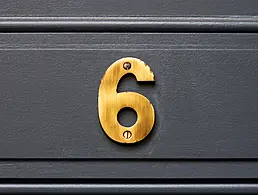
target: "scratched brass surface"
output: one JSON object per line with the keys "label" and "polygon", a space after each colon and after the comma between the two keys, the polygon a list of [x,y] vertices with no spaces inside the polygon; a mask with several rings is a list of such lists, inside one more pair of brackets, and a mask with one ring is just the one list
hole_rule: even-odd
{"label": "scratched brass surface", "polygon": [[[152,105],[148,99],[142,95],[138,93],[132,92],[125,92],[117,93],[117,86],[121,78],[125,75],[129,73],[134,74],[137,81],[154,81],[154,75],[149,66],[139,59],[130,57],[126,57],[116,61],[108,68],[104,75],[102,79],[99,87],[98,106],[99,118],[101,125],[107,136],[108,136],[113,140],[117,142],[124,143],[134,143],[139,141],[145,138],[150,132],[154,124],[155,118],[155,114],[154,109]],[[137,115],[137,120],[135,124],[130,127],[123,126],[118,122],[117,117],[118,113],[121,109],[127,107],[131,108],[136,111]]]}

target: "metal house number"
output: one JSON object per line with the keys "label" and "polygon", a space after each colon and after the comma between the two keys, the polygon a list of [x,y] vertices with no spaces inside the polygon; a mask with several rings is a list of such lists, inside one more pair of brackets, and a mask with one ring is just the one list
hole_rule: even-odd
{"label": "metal house number", "polygon": [[[139,59],[130,57],[126,57],[119,60],[113,63],[107,70],[104,75],[102,79],[99,87],[98,102],[98,111],[100,123],[106,134],[108,136],[113,140],[117,142],[124,143],[134,143],[142,140],[149,134],[153,127],[155,119],[155,114],[154,109],[152,105],[148,99],[144,96],[138,93],[132,92],[125,92],[117,93],[117,86],[119,81],[123,76],[129,73],[134,74],[137,81],[154,81],[154,75],[149,66]],[[118,122],[117,118],[118,112],[122,109],[127,107],[131,108],[136,111],[137,115],[137,120],[135,124],[130,127],[123,126]]]}

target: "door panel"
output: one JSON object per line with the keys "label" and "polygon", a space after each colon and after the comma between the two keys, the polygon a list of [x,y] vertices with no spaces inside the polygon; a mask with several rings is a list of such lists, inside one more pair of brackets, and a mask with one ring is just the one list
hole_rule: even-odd
{"label": "door panel", "polygon": [[[257,48],[258,38],[257,34],[204,34],[148,33],[144,34],[132,33],[47,33],[43,34],[37,33],[10,34],[0,34],[0,111],[0,136],[0,155],[2,159],[48,158],[53,159],[151,159],[253,159],[258,157],[258,124],[257,120],[258,112],[258,64],[258,53]],[[156,122],[151,134],[139,144],[126,146],[112,142],[104,133],[99,123],[97,109],[98,88],[102,77],[106,70],[114,61],[127,56],[137,57],[146,62],[151,68],[155,75],[155,85],[138,84],[133,76],[126,78],[121,82],[118,91],[134,91],[142,94],[148,98],[155,108]]]}

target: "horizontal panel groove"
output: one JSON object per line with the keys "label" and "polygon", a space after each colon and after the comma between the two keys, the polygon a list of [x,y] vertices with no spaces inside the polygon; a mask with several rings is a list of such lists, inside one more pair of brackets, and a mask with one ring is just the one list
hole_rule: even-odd
{"label": "horizontal panel groove", "polygon": [[132,179],[124,178],[113,178],[113,179],[106,177],[108,178],[92,178],[88,179],[80,178],[17,178],[10,178],[0,179],[0,185],[3,184],[108,184],[112,185],[119,184],[171,184],[256,184],[258,183],[258,179],[256,178],[214,178],[204,178],[206,179],[200,178],[175,178],[171,179],[155,178],[136,178]]}
{"label": "horizontal panel groove", "polygon": [[136,17],[138,16],[130,17],[106,17],[101,17],[0,17],[0,31],[3,32],[211,32],[258,32],[258,16],[237,16],[205,17],[207,16],[199,17],[162,17],[146,16]]}
{"label": "horizontal panel groove", "polygon": [[0,163],[3,162],[19,162],[17,163],[24,162],[115,162],[162,162],[168,162],[187,163],[210,162],[214,163],[219,162],[217,163],[224,162],[243,162],[258,163],[258,158],[151,158],[147,157],[145,158],[2,158],[0,159]]}
{"label": "horizontal panel groove", "polygon": [[214,193],[218,194],[233,193],[238,193],[253,194],[257,193],[258,189],[258,184],[0,184],[0,193],[54,193],[60,193],[64,194],[73,193],[119,193],[165,193],[187,193],[191,194],[196,193]]}

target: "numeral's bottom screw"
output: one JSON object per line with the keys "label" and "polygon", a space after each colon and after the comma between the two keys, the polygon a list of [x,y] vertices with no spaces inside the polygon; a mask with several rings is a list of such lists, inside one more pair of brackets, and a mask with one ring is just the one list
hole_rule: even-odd
{"label": "numeral's bottom screw", "polygon": [[123,135],[125,139],[130,139],[132,135],[132,133],[131,132],[127,130],[127,131],[124,132]]}
{"label": "numeral's bottom screw", "polygon": [[126,61],[123,65],[123,67],[125,70],[129,70],[131,67],[131,63],[127,62]]}

